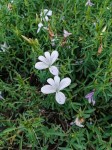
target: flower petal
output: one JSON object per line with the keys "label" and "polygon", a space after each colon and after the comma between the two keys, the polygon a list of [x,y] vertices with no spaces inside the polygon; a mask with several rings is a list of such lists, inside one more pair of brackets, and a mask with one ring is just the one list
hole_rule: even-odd
{"label": "flower petal", "polygon": [[57,60],[59,53],[58,55],[58,51],[53,51],[51,54],[51,65]]}
{"label": "flower petal", "polygon": [[[8,48],[9,50],[10,46],[8,47],[6,42],[3,43],[5,44],[1,44],[1,49],[4,53]],[[0,50],[0,52],[1,52],[1,51]]]}
{"label": "flower petal", "polygon": [[94,91],[93,91],[89,93],[84,97],[86,98],[90,98],[94,95]]}
{"label": "flower petal", "polygon": [[93,105],[94,106],[96,102],[95,101],[92,96],[91,102]]}
{"label": "flower petal", "polygon": [[96,102],[93,100],[92,102],[93,106],[94,106]]}
{"label": "flower petal", "polygon": [[55,83],[53,79],[51,78],[50,77],[47,81],[50,85],[55,87]]}
{"label": "flower petal", "polygon": [[51,57],[49,52],[45,52],[44,54],[49,63],[51,62],[51,58],[50,60]]}
{"label": "flower petal", "polygon": [[55,89],[50,85],[46,85],[41,88],[41,92],[45,94],[55,93]]}
{"label": "flower petal", "polygon": [[39,33],[41,28],[43,27],[43,24],[41,22],[38,24],[38,28],[37,33]]}
{"label": "flower petal", "polygon": [[43,27],[43,23],[42,25],[41,21],[38,25],[39,28]]}
{"label": "flower petal", "polygon": [[42,19],[44,20],[47,21],[49,20],[48,16],[44,16],[46,17]]}
{"label": "flower petal", "polygon": [[39,56],[38,59],[48,65],[49,63],[47,59],[43,56]]}
{"label": "flower petal", "polygon": [[60,77],[59,76],[55,76],[54,79],[56,88],[59,89],[60,79]]}
{"label": "flower petal", "polygon": [[42,62],[38,62],[35,64],[35,68],[39,70],[40,70],[48,68],[48,65]]}
{"label": "flower petal", "polygon": [[37,33],[39,33],[41,28],[38,28],[37,31]]}
{"label": "flower petal", "polygon": [[69,31],[64,30],[63,33],[63,35],[65,38],[71,35],[72,33],[67,32]]}
{"label": "flower petal", "polygon": [[49,10],[46,15],[48,16],[52,16],[52,12],[53,11]]}
{"label": "flower petal", "polygon": [[51,44],[54,48],[55,44],[55,40],[53,39],[51,39]]}
{"label": "flower petal", "polygon": [[92,98],[90,96],[88,99],[89,104],[90,103],[92,102]]}
{"label": "flower petal", "polygon": [[52,74],[56,76],[58,76],[58,74],[59,72],[57,67],[55,66],[51,66],[49,69],[49,70],[51,73]]}
{"label": "flower petal", "polygon": [[44,9],[44,15],[51,16],[52,16],[52,11],[47,9]]}
{"label": "flower petal", "polygon": [[48,11],[48,9],[44,9],[43,12],[45,16]]}
{"label": "flower petal", "polygon": [[70,85],[71,81],[71,79],[67,77],[67,78],[62,79],[59,86],[59,90],[61,90]]}
{"label": "flower petal", "polygon": [[64,104],[65,102],[66,97],[65,96],[62,92],[58,92],[57,94],[56,92],[56,101],[60,104]]}

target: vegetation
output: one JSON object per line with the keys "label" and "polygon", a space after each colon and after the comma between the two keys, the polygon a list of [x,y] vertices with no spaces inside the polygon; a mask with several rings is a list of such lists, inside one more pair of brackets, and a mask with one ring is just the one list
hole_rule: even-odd
{"label": "vegetation", "polygon": [[[111,150],[112,142],[112,17],[112,4],[111,0],[91,0],[94,5],[90,6],[86,4],[87,0],[16,0],[12,1],[6,0],[0,0],[0,68],[0,89],[1,93],[0,96],[0,149],[19,150]],[[49,71],[48,69],[42,70],[35,69],[35,64],[39,61],[38,57],[48,51],[48,52],[58,51],[59,57],[55,64],[59,70],[59,75],[61,79],[68,77],[71,79],[71,84],[62,91],[66,96],[66,100],[64,104],[60,105],[55,99],[55,94],[43,94],[40,89],[47,84],[47,78],[55,78]],[[52,10],[52,15],[48,17],[48,21],[41,18],[46,16],[40,15],[45,9]],[[64,30],[72,34],[66,37],[63,33]],[[37,32],[39,23],[43,24],[38,33]],[[92,91],[93,93],[87,98]]]}

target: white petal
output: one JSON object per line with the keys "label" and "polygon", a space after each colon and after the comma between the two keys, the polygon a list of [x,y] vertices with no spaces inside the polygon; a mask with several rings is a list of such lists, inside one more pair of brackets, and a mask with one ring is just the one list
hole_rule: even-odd
{"label": "white petal", "polygon": [[43,23],[42,25],[41,21],[38,25],[39,28],[43,27]]}
{"label": "white petal", "polygon": [[40,70],[48,68],[48,65],[42,62],[38,62],[35,64],[35,68],[39,70]]}
{"label": "white petal", "polygon": [[48,16],[52,16],[52,12],[53,11],[49,10],[46,15]]}
{"label": "white petal", "polygon": [[8,48],[9,50],[10,46],[8,47],[6,42],[3,43],[5,44],[1,44],[1,48],[4,53]]}
{"label": "white petal", "polygon": [[49,70],[51,73],[52,74],[56,76],[58,76],[58,74],[59,72],[57,67],[53,66],[52,65],[49,69]]}
{"label": "white petal", "polygon": [[53,38],[51,41],[51,45],[54,46],[55,46],[55,42]]}
{"label": "white petal", "polygon": [[66,97],[65,96],[62,92],[58,92],[57,94],[56,92],[56,101],[60,104],[64,104],[65,102]]}
{"label": "white petal", "polygon": [[38,28],[37,33],[39,33],[41,28]]}
{"label": "white petal", "polygon": [[80,127],[84,127],[84,125],[80,124],[75,124]]}
{"label": "white petal", "polygon": [[43,27],[43,24],[41,22],[38,24],[38,28],[37,33],[39,33],[41,28]]}
{"label": "white petal", "polygon": [[51,78],[50,77],[47,81],[51,86],[55,87],[55,83],[53,79]]}
{"label": "white petal", "polygon": [[50,20],[49,19],[46,15],[44,19],[46,20],[44,21],[46,21]]}
{"label": "white petal", "polygon": [[50,64],[49,63],[45,57],[43,56],[39,56],[38,59],[46,64]]}
{"label": "white petal", "polygon": [[53,51],[51,54],[51,58],[52,64],[57,60],[58,56],[59,56],[58,51]]}
{"label": "white petal", "polygon": [[61,90],[70,85],[71,81],[71,79],[67,77],[67,78],[62,79],[59,86],[59,90]]}
{"label": "white petal", "polygon": [[50,85],[46,85],[41,88],[41,92],[45,94],[55,93],[55,89]]}
{"label": "white petal", "polygon": [[69,33],[69,32],[65,30],[63,31],[64,33],[63,35],[65,38],[71,35],[73,33]]}
{"label": "white petal", "polygon": [[52,11],[47,9],[44,9],[44,15],[51,16],[52,16]]}
{"label": "white petal", "polygon": [[59,89],[60,81],[60,77],[59,76],[55,76],[54,79],[56,88]]}
{"label": "white petal", "polygon": [[49,63],[51,62],[51,57],[49,52],[45,52],[44,54]]}
{"label": "white petal", "polygon": [[45,9],[43,11],[45,15],[48,11],[48,9]]}

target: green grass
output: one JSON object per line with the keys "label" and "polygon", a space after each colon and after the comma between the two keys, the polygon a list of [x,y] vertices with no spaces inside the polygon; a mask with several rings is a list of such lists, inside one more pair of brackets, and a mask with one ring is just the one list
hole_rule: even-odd
{"label": "green grass", "polygon": [[[4,99],[0,99],[0,149],[21,150],[111,150],[112,142],[112,4],[111,0],[91,0],[95,5],[91,7],[85,6],[86,0],[13,0],[11,11],[7,7],[10,0],[0,0],[0,44],[6,42],[9,47],[5,52],[0,52],[0,90]],[[45,95],[40,92],[41,87],[46,84],[46,80],[51,77],[53,77],[47,70],[41,71],[35,69],[35,64],[38,60],[38,56],[42,55],[46,51],[51,52],[56,49],[59,53],[59,58],[56,63],[59,68],[61,78],[67,77],[71,78],[72,82],[71,85],[64,90],[67,99],[64,105],[59,105],[56,101],[53,94]],[[40,14],[42,9],[49,9],[53,11],[53,15],[51,16],[48,24],[50,28],[58,38],[55,47],[52,47],[48,32],[47,30],[42,30],[37,34],[38,23],[40,22]],[[87,99],[84,96],[93,90],[95,90],[94,98],[96,102],[95,106],[89,104]],[[74,121],[78,117],[84,119],[84,129],[74,125],[70,127],[70,123]],[[63,30],[65,29],[73,34],[67,38],[66,43],[62,47],[63,37]],[[101,43],[103,47],[102,50],[98,55],[98,50]],[[22,35],[27,38],[31,38],[29,43]],[[106,27],[105,33],[101,31]],[[83,63],[78,63],[80,61]]]}

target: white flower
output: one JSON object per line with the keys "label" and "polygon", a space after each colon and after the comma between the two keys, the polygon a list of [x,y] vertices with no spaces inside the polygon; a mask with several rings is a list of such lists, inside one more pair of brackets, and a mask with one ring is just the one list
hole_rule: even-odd
{"label": "white flower", "polygon": [[38,25],[37,33],[39,33],[42,27],[46,30],[48,30],[48,28],[43,26],[44,25],[40,22]]}
{"label": "white flower", "polygon": [[5,44],[1,44],[1,48],[0,53],[2,49],[2,52],[5,52],[8,48],[9,50],[10,45],[9,48],[6,42],[3,43]]}
{"label": "white flower", "polygon": [[93,6],[94,4],[89,0],[88,0],[85,5],[86,6]]}
{"label": "white flower", "polygon": [[38,27],[37,34],[43,26],[44,25],[40,22],[38,25]]}
{"label": "white flower", "polygon": [[60,40],[56,37],[58,36],[56,36],[52,39],[51,40],[51,45],[54,47],[56,45],[56,41]]}
{"label": "white flower", "polygon": [[67,32],[69,31],[64,30],[63,33],[63,35],[65,38],[71,35],[72,33]]}
{"label": "white flower", "polygon": [[55,39],[51,39],[51,44],[54,48],[55,45],[55,41],[57,41]]}
{"label": "white flower", "polygon": [[[47,20],[49,20],[48,16],[52,16],[52,11],[50,10],[45,9],[41,12],[40,17],[41,17],[41,21],[49,21]],[[42,27],[46,30],[48,30],[48,27],[45,27],[42,22],[40,22],[38,25],[37,33],[39,33],[39,31],[40,31]]]}
{"label": "white flower", "polygon": [[49,71],[54,75],[58,75],[59,72],[57,67],[56,66],[52,66],[54,62],[58,59],[58,54],[59,56],[58,51],[53,51],[51,54],[51,56],[49,52],[46,52],[44,53],[45,57],[43,56],[39,56],[38,59],[42,62],[38,62],[35,64],[35,68],[39,70],[43,70],[44,69],[49,68]]}
{"label": "white flower", "polygon": [[40,15],[41,19],[41,20],[46,21],[48,21],[50,19],[47,17],[52,16],[52,11],[47,9],[44,9],[41,13]]}
{"label": "white flower", "polygon": [[70,124],[71,125],[75,124],[80,127],[84,127],[84,125],[80,124],[85,121],[83,119],[79,119],[78,116],[73,123],[72,121]]}
{"label": "white flower", "polygon": [[68,78],[65,78],[60,81],[60,77],[59,76],[55,76],[53,81],[52,77],[51,79],[50,77],[47,81],[49,84],[50,85],[46,85],[41,88],[41,92],[45,94],[56,93],[55,97],[56,101],[60,104],[64,104],[66,99],[65,95],[61,92],[59,92],[65,88],[70,85],[71,81],[71,79],[67,77]]}

